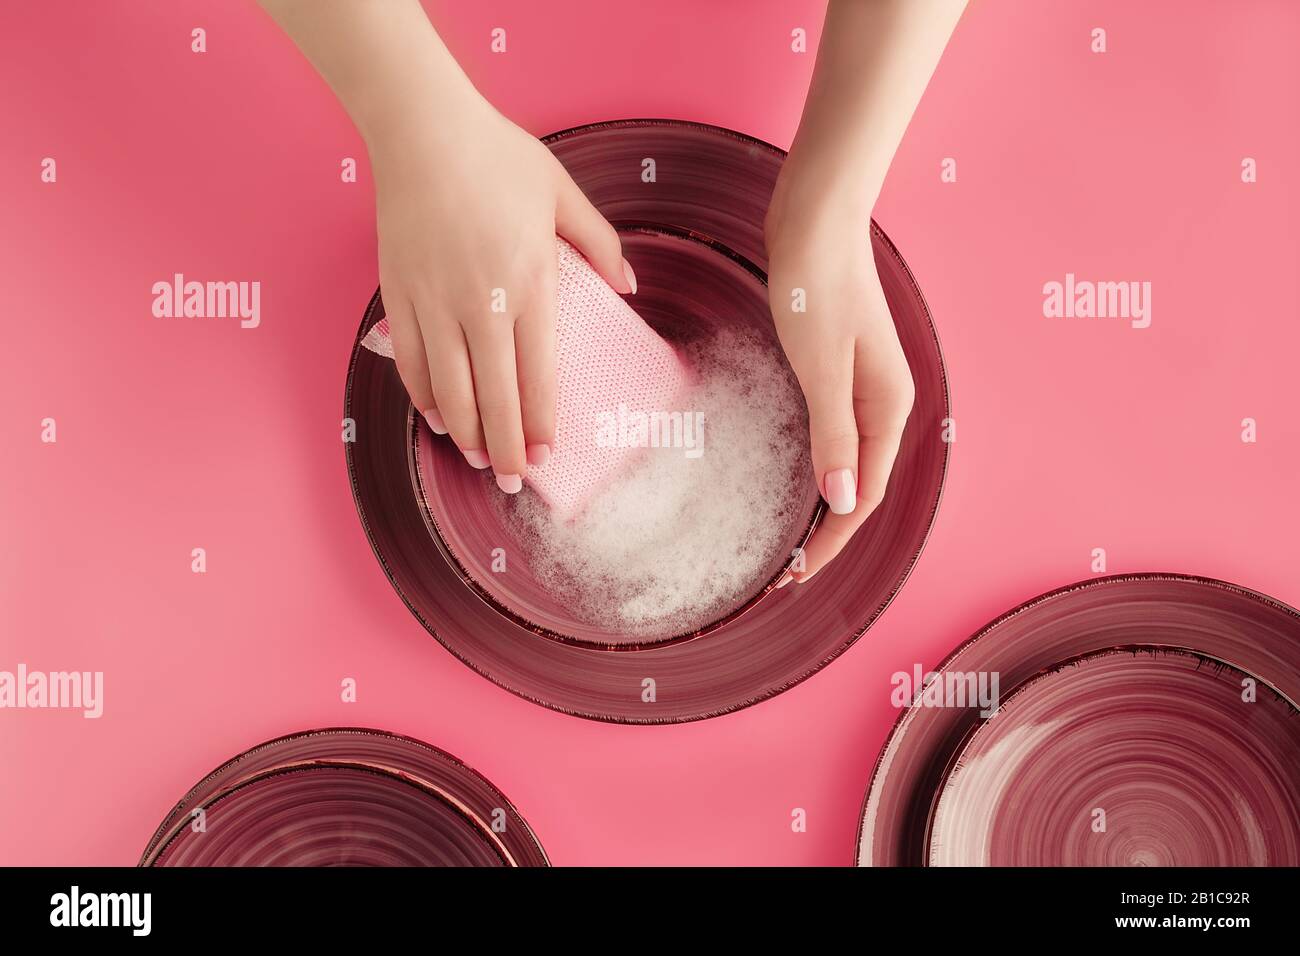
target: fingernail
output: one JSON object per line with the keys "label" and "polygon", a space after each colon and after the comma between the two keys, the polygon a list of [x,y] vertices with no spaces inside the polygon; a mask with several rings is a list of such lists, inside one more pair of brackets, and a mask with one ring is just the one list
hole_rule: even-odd
{"label": "fingernail", "polygon": [[486,451],[478,449],[461,449],[463,454],[467,461],[473,468],[481,470],[490,466],[490,460]]}
{"label": "fingernail", "polygon": [[508,494],[517,494],[522,488],[522,480],[520,476],[516,474],[503,475],[497,474],[496,479],[498,487],[504,492]]}
{"label": "fingernail", "polygon": [[439,435],[444,435],[448,434],[448,430],[441,415],[436,408],[429,408],[423,414],[429,426],[433,432]]}
{"label": "fingernail", "polygon": [[853,471],[847,468],[842,468],[827,473],[824,479],[823,494],[832,512],[836,514],[847,514],[852,513],[856,506],[856,481]]}
{"label": "fingernail", "polygon": [[794,580],[793,575],[787,571],[777,585],[775,589],[781,589],[785,587]]}
{"label": "fingernail", "polygon": [[528,464],[532,467],[541,467],[548,461],[551,455],[551,449],[549,444],[540,443],[538,444],[531,444],[526,446],[526,459]]}
{"label": "fingernail", "polygon": [[637,282],[635,274],[631,266],[626,259],[622,259],[622,264],[625,277],[630,290],[631,294],[636,294],[637,290]]}

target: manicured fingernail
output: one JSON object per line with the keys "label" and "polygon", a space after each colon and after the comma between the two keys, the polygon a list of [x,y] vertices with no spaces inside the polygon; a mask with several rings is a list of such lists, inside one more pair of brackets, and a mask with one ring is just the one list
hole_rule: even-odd
{"label": "manicured fingernail", "polygon": [[787,571],[777,585],[775,589],[780,589],[785,587],[794,580],[793,575]]}
{"label": "manicured fingernail", "polygon": [[551,449],[549,444],[541,443],[539,444],[531,444],[526,446],[526,460],[530,467],[541,467],[548,461],[551,455]]}
{"label": "manicured fingernail", "polygon": [[436,408],[429,408],[423,414],[429,426],[433,432],[439,435],[444,435],[448,434],[448,430],[441,415]]}
{"label": "manicured fingernail", "polygon": [[625,277],[630,290],[631,294],[636,294],[637,290],[637,282],[635,274],[631,266],[626,259],[623,259],[622,264]]}
{"label": "manicured fingernail", "polygon": [[823,494],[832,512],[836,514],[851,514],[856,506],[856,481],[853,471],[847,467],[826,473],[823,485]]}
{"label": "manicured fingernail", "polygon": [[488,468],[490,464],[490,460],[486,451],[478,449],[461,449],[463,454],[467,461],[473,468],[481,470]]}
{"label": "manicured fingernail", "polygon": [[517,494],[522,488],[522,480],[520,476],[516,474],[503,475],[497,474],[496,479],[498,487],[504,492],[508,494]]}

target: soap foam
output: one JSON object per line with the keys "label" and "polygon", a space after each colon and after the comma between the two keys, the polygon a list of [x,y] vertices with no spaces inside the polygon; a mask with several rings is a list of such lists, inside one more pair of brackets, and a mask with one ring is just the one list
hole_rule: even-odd
{"label": "soap foam", "polygon": [[791,555],[779,552],[810,516],[802,508],[810,470],[805,407],[796,381],[771,340],[755,332],[726,329],[680,348],[693,378],[673,410],[704,413],[703,454],[690,458],[682,448],[640,448],[632,453],[624,471],[569,520],[556,515],[530,488],[514,496],[493,496],[503,521],[517,539],[534,576],[552,594],[561,595],[576,618],[646,640],[692,632],[728,614],[751,598]]}

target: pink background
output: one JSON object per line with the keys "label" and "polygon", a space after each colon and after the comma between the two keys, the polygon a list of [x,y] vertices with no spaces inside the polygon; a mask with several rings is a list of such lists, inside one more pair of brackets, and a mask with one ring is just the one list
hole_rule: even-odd
{"label": "pink background", "polygon": [[[50,2],[13,5],[0,38],[0,257],[7,328],[0,415],[0,668],[104,670],[107,710],[98,722],[69,711],[0,711],[0,863],[133,864],[162,815],[208,769],[264,738],[321,725],[371,725],[420,737],[461,757],[501,787],[530,821],[556,864],[849,864],[867,776],[896,713],[887,700],[891,673],[934,663],[990,617],[1042,591],[1090,575],[1091,548],[1107,548],[1110,571],[1177,570],[1221,577],[1300,605],[1300,523],[1293,495],[1300,450],[1294,356],[1300,345],[1296,288],[1300,6],[1289,2],[971,3],[898,154],[876,216],[913,268],[935,314],[949,368],[958,430],[946,492],[931,541],[907,587],[869,634],[828,669],[783,696],[728,717],[677,727],[617,727],[569,718],[524,702],[471,673],[422,630],[390,589],[362,534],[347,484],[338,426],[349,347],[376,278],[372,196],[360,141],[323,84],[252,2]],[[661,115],[722,124],[788,146],[813,58],[788,49],[793,26],[818,34],[819,2],[520,3],[430,3],[431,16],[484,93],[535,134],[601,119]],[[151,283],[173,276],[262,281],[262,325],[151,317]],[[1043,318],[1041,286],[1070,270],[1081,278],[1153,282],[1153,324]],[[361,183],[339,182],[343,156],[361,160]],[[507,28],[509,53],[489,54],[489,30]],[[1108,30],[1109,53],[1088,51],[1093,26]],[[191,548],[207,548],[208,574],[190,573]],[[192,27],[208,29],[208,53],[190,53]],[[940,183],[940,160],[957,159],[958,183]],[[39,182],[44,156],[58,160],[58,183]],[[44,417],[58,419],[58,444],[39,441]],[[1259,182],[1240,182],[1244,156],[1258,159]],[[357,678],[359,701],[340,702],[342,678]],[[1240,421],[1258,420],[1258,444],[1240,441]],[[791,832],[794,807],[807,810],[807,833]]]}

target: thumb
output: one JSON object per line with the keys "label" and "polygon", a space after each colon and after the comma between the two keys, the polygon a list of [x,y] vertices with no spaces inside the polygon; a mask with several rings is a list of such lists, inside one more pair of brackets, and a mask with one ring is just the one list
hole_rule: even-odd
{"label": "thumb", "polygon": [[812,460],[818,486],[831,511],[836,514],[851,514],[857,507],[859,445],[860,439],[855,416],[852,395],[851,353],[841,368],[819,369],[816,375],[807,380],[804,390],[808,405]]}
{"label": "thumb", "polygon": [[589,201],[578,186],[566,177],[566,184],[561,189],[556,212],[556,232],[580,251],[596,271],[614,290],[624,294],[636,293],[635,275],[622,255],[621,242],[617,231]]}

